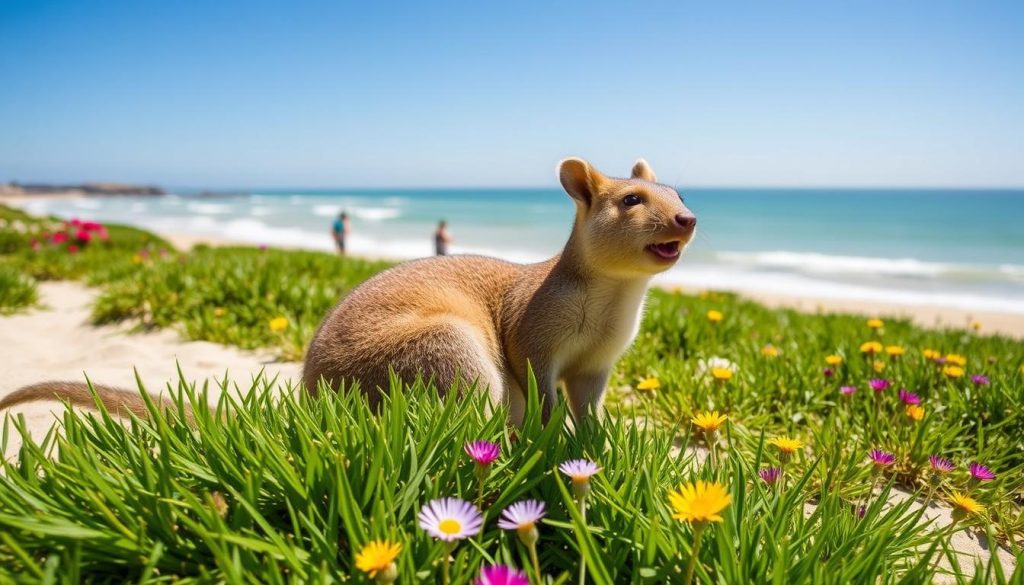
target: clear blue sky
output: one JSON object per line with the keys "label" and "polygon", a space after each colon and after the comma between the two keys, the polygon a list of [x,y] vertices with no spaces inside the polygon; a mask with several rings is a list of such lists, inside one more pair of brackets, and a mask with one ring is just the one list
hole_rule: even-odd
{"label": "clear blue sky", "polygon": [[665,2],[661,3],[549,2],[347,2],[35,1],[3,0],[0,9],[0,180],[45,181],[120,180],[183,186],[348,186],[555,185],[554,164],[567,154],[587,157],[610,174],[624,174],[637,156],[647,157],[663,181],[687,185],[857,185],[1024,186],[1024,2]]}

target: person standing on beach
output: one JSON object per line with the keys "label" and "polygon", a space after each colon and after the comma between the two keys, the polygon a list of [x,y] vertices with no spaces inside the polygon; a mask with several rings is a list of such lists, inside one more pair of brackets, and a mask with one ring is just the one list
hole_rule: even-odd
{"label": "person standing on beach", "polygon": [[349,223],[347,213],[343,211],[339,215],[333,225],[333,237],[336,243],[339,255],[345,255],[346,249],[346,239],[349,233]]}
{"label": "person standing on beach", "polygon": [[447,230],[447,224],[445,220],[441,220],[434,235],[435,247],[436,255],[440,256],[447,255],[448,251],[448,245],[451,240],[451,238]]}

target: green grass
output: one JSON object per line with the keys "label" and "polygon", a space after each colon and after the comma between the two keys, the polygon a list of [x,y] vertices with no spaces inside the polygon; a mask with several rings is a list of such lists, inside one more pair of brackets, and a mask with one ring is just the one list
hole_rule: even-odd
{"label": "green grass", "polygon": [[[396,385],[381,413],[373,414],[356,393],[271,402],[263,382],[225,417],[201,414],[195,432],[161,416],[128,427],[79,415],[65,415],[66,439],[24,448],[20,463],[7,465],[0,481],[0,574],[33,583],[58,574],[65,582],[190,579],[199,582],[368,581],[352,571],[352,551],[371,537],[397,538],[405,547],[398,563],[402,582],[435,581],[440,548],[414,524],[419,506],[435,496],[475,496],[472,467],[461,450],[463,441],[480,438],[500,441],[504,450],[488,489],[485,533],[456,549],[455,582],[466,582],[482,562],[529,563],[513,535],[499,533],[493,523],[502,506],[527,496],[547,501],[550,513],[542,528],[541,570],[551,582],[571,582],[582,550],[594,582],[677,583],[689,557],[691,528],[669,517],[666,492],[683,481],[717,478],[734,497],[722,524],[707,529],[696,578],[704,582],[929,582],[948,541],[906,507],[871,506],[861,521],[852,513],[873,483],[926,497],[928,454],[952,457],[960,467],[936,492],[940,500],[954,490],[967,490],[988,508],[963,526],[986,533],[1019,558],[1024,531],[1024,343],[978,331],[923,329],[895,318],[873,331],[861,316],[808,314],[770,309],[723,293],[688,295],[652,290],[641,334],[614,371],[608,402],[611,415],[574,433],[563,427],[561,411],[547,429],[529,421],[514,440],[499,418],[485,417],[481,405],[439,401],[432,387]],[[102,289],[93,314],[97,323],[132,320],[142,327],[174,327],[187,336],[250,348],[271,347],[284,357],[299,358],[324,314],[351,288],[388,265],[316,253],[246,248],[200,248],[184,255],[143,231],[111,227],[110,245],[52,258],[30,251],[27,239],[0,254],[0,266],[32,278],[80,278]],[[567,457],[590,456],[602,465],[584,530],[569,512],[570,497],[554,467]],[[719,465],[697,465],[682,447],[700,438],[688,421],[695,410],[725,410],[731,417],[719,447]],[[765,439],[782,434],[800,437],[809,447],[787,467],[787,490],[767,490],[756,471],[779,460]],[[966,356],[965,376],[951,377],[922,354],[926,348]],[[731,379],[717,383],[701,370],[700,361],[725,357],[737,366]],[[926,414],[921,422],[910,420],[896,395],[898,387],[920,394]],[[897,463],[873,480],[866,455],[872,447],[892,451]],[[997,480],[971,487],[963,468],[975,459],[996,470]],[[1024,579],[1022,568],[1013,577],[994,561],[980,568],[975,583]],[[859,347],[872,339],[906,350],[899,358],[864,356]],[[210,507],[212,493],[224,494],[229,506],[223,518]],[[894,386],[876,396],[866,384],[872,378],[887,378]],[[655,393],[635,390],[638,380],[654,376],[661,384]],[[845,358],[830,378],[823,375],[826,355]],[[270,319],[286,317],[285,331],[270,331]],[[974,385],[972,374],[986,374],[991,384]],[[715,324],[705,316],[712,308],[725,316]],[[858,387],[851,398],[839,394],[843,385]],[[769,343],[781,352],[773,357],[762,350]],[[805,518],[805,503],[817,505]],[[55,447],[56,459],[41,455]]]}
{"label": "green grass", "polygon": [[35,305],[38,299],[38,292],[35,282],[14,267],[0,264],[0,314],[9,314],[31,306]]}
{"label": "green grass", "polygon": [[[873,504],[858,521],[836,485],[861,462],[842,462],[837,470],[824,458],[810,462],[787,491],[770,490],[756,480],[755,469],[771,456],[759,447],[750,455],[731,449],[718,469],[695,465],[690,456],[677,454],[671,429],[645,430],[616,418],[569,432],[561,408],[545,429],[535,407],[515,438],[498,417],[486,417],[480,398],[437,400],[433,387],[395,384],[380,412],[372,412],[356,392],[271,400],[267,384],[258,381],[240,402],[222,399],[214,411],[206,407],[206,396],[182,385],[183,402],[197,407],[195,429],[182,423],[175,407],[166,416],[154,408],[152,420],[134,420],[128,428],[107,417],[64,415],[65,440],[52,435],[41,446],[25,445],[18,463],[5,464],[0,482],[0,575],[24,582],[64,581],[212,582],[369,582],[353,569],[352,552],[371,538],[389,538],[404,545],[397,566],[404,582],[437,580],[440,546],[416,526],[415,515],[428,499],[453,494],[472,499],[477,489],[472,466],[461,449],[465,441],[482,438],[500,442],[503,453],[485,489],[486,524],[482,535],[462,544],[455,550],[454,583],[469,583],[481,563],[527,564],[524,548],[494,525],[500,509],[526,496],[546,501],[550,513],[541,526],[541,569],[553,583],[571,579],[582,553],[595,583],[665,583],[679,580],[688,558],[691,530],[669,516],[665,493],[681,482],[699,478],[726,482],[733,499],[722,524],[707,528],[697,579],[742,582],[829,583],[872,582],[878,578],[924,583],[944,543],[922,526],[907,505],[889,509]],[[584,456],[602,463],[588,505],[587,528],[570,511],[573,505],[565,480],[554,468],[565,459]],[[984,568],[974,582],[1002,582],[1001,568],[996,563]],[[809,496],[816,499],[817,509],[805,518],[804,503]]]}

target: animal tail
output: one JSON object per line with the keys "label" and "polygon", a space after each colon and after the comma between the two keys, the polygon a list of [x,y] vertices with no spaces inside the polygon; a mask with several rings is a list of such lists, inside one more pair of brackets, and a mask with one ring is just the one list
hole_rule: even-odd
{"label": "animal tail", "polygon": [[[75,406],[97,410],[96,397],[109,412],[123,417],[130,413],[142,418],[150,418],[150,410],[140,392],[100,385],[93,385],[91,390],[88,384],[79,382],[49,381],[23,387],[9,394],[0,401],[0,411],[27,402],[53,400],[63,401]],[[162,398],[152,397],[167,409],[175,409],[176,405],[172,402]],[[186,405],[185,416],[190,423],[193,419],[192,409]]]}

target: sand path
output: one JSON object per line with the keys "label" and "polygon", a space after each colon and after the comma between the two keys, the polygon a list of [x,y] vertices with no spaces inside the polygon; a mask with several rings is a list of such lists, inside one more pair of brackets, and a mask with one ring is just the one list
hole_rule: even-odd
{"label": "sand path", "polygon": [[[183,341],[177,332],[169,329],[129,335],[127,325],[95,327],[89,323],[90,308],[98,292],[73,282],[43,282],[39,287],[42,308],[11,316],[0,317],[0,378],[0,398],[24,385],[49,380],[84,381],[86,374],[93,382],[135,389],[135,368],[151,393],[159,393],[170,382],[178,383],[178,363],[188,382],[210,380],[210,390],[216,388],[215,381],[227,375],[232,382],[242,385],[248,382],[262,370],[270,377],[278,374],[280,382],[300,380],[301,364],[296,362],[280,363],[269,353],[245,351],[209,342]],[[10,412],[24,413],[34,437],[42,438],[54,422],[54,412],[61,412],[57,402],[41,402],[17,407]],[[19,442],[12,442],[6,450],[5,458],[16,453]]]}

